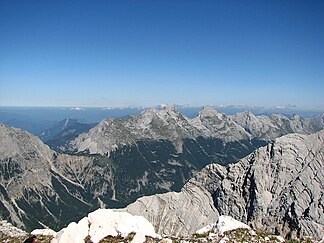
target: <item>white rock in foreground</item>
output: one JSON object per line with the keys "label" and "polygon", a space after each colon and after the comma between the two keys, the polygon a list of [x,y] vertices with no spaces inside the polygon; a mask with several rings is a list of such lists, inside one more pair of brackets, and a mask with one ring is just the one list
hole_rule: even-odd
{"label": "white rock in foreground", "polygon": [[120,235],[126,237],[129,233],[133,232],[137,233],[136,234],[132,242],[138,242],[146,236],[150,236],[156,238],[160,238],[160,236],[156,234],[154,228],[151,223],[141,216],[134,216],[126,212],[117,212],[111,209],[98,209],[79,221],[77,225],[75,222],[69,224],[68,227],[63,229],[59,232],[57,234],[52,241],[52,243],[62,243],[66,242],[73,243],[84,243],[84,239],[89,235],[93,243],[96,243],[108,235],[112,236],[116,236]]}
{"label": "white rock in foreground", "polygon": [[241,222],[236,220],[233,218],[229,216],[221,215],[218,220],[217,223],[208,225],[196,231],[196,234],[203,234],[209,232],[213,232],[222,234],[227,231],[235,230],[241,228],[245,228],[251,230],[251,228],[247,225]]}
{"label": "white rock in foreground", "polygon": [[251,230],[251,228],[247,225],[241,222],[236,220],[233,218],[229,216],[225,216],[223,215],[221,216],[220,216],[218,221],[216,225],[216,230],[217,232],[222,234],[227,231],[235,230],[236,229],[243,228]]}
{"label": "white rock in foreground", "polygon": [[32,235],[39,235],[50,236],[54,236],[58,233],[53,230],[49,229],[36,229],[32,231],[31,234]]}

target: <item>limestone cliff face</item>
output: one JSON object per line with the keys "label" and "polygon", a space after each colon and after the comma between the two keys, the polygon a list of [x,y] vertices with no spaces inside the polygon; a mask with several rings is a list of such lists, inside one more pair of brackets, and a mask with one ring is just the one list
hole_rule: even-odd
{"label": "limestone cliff face", "polygon": [[155,226],[157,233],[166,235],[183,236],[187,236],[193,234],[198,229],[215,222],[219,215],[213,204],[212,197],[204,188],[192,185],[186,186],[179,193],[173,192],[151,196],[142,197],[134,203],[129,205],[123,210],[135,215],[141,215],[145,217]]}
{"label": "limestone cliff face", "polygon": [[[169,194],[153,196],[139,199],[125,209],[129,212],[147,217],[155,225],[157,232],[178,235],[186,235],[204,226],[205,222],[216,221],[218,215],[229,215],[236,219],[269,232],[281,234],[287,237],[311,236],[320,239],[324,237],[324,198],[323,194],[324,174],[324,131],[309,135],[294,134],[283,136],[267,146],[257,150],[237,163],[224,166],[213,164],[207,166],[185,185],[180,194]],[[187,206],[189,202],[195,202],[200,205],[198,212],[195,207]],[[166,215],[173,215],[169,223],[165,221]],[[173,226],[185,224],[187,226],[180,229]],[[204,215],[208,215],[205,220],[200,220]],[[194,216],[198,220],[191,220]],[[213,203],[209,202],[212,197]]]}

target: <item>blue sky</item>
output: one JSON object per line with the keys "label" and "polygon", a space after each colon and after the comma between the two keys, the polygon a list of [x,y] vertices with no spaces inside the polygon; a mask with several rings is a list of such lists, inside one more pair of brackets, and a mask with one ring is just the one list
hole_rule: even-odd
{"label": "blue sky", "polygon": [[148,106],[162,103],[200,105],[240,105],[271,106],[292,104],[304,109],[324,110],[324,1],[197,1],[165,1],[32,1],[0,0],[0,105],[53,106]]}

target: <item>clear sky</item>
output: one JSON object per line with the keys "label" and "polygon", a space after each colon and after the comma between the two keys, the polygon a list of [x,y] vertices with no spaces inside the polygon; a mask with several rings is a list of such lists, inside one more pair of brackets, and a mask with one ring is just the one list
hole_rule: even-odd
{"label": "clear sky", "polygon": [[162,103],[175,104],[206,105],[210,104],[272,106],[288,104],[307,109],[324,110],[324,0],[302,1],[294,0],[218,1],[178,0],[144,1],[137,0],[123,1],[48,1],[0,0],[0,105],[81,106],[123,106],[154,105]]}

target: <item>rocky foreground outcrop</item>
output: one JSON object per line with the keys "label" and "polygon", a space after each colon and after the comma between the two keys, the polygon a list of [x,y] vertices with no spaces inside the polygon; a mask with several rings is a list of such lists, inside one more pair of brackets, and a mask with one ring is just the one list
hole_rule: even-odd
{"label": "rocky foreground outcrop", "polygon": [[141,216],[135,216],[125,212],[117,212],[111,209],[98,209],[82,219],[78,223],[72,222],[66,227],[57,233],[49,229],[39,229],[35,230],[29,234],[20,230],[5,222],[3,225],[0,220],[0,241],[8,243],[21,242],[28,238],[36,238],[36,242],[43,243],[83,243],[123,242],[140,243],[144,242],[151,243],[167,243],[178,242],[182,243],[195,242],[213,242],[217,243],[234,242],[249,242],[261,243],[266,242],[281,243],[285,240],[280,236],[270,235],[263,232],[253,230],[247,225],[228,216],[220,215],[218,221],[199,230],[190,236],[185,238],[169,236],[166,235],[162,236],[155,233],[153,225]]}
{"label": "rocky foreground outcrop", "polygon": [[320,132],[310,135],[290,134],[277,139],[272,143],[257,150],[237,163],[226,166],[215,164],[208,165],[184,186],[180,193],[170,193],[140,198],[124,210],[128,212],[144,216],[154,225],[157,232],[161,234],[182,235],[188,235],[205,226],[211,222],[216,221],[219,215],[228,215],[250,225],[254,228],[260,229],[275,234],[280,234],[288,238],[294,238],[306,236],[310,236],[316,239],[322,239],[324,235],[324,198],[323,194],[324,176],[324,130]]}

